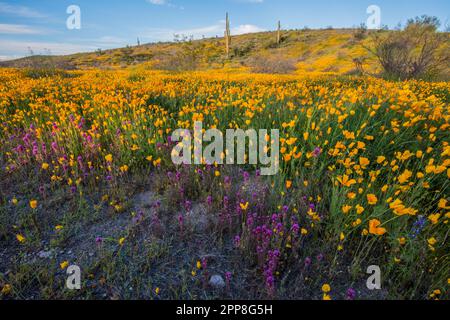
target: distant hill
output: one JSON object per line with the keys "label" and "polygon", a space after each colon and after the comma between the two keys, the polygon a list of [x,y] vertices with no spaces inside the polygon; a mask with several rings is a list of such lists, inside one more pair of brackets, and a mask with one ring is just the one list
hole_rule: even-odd
{"label": "distant hill", "polygon": [[241,35],[232,37],[230,56],[226,56],[224,38],[211,38],[199,40],[146,44],[111,50],[100,50],[89,53],[81,53],[65,56],[33,56],[10,61],[1,62],[0,66],[7,67],[52,67],[66,69],[109,68],[126,68],[134,66],[151,69],[176,70],[200,70],[223,67],[250,69],[256,72],[285,73],[324,73],[347,74],[356,72],[355,59],[361,60],[366,71],[376,72],[376,64],[374,58],[370,56],[364,46],[369,41],[366,34],[357,29],[325,29],[323,30],[288,30],[282,32],[281,43],[277,44],[277,32],[265,32]]}

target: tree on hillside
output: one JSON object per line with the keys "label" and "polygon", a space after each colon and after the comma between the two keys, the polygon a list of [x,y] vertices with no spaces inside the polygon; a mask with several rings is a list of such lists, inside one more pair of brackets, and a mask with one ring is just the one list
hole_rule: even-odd
{"label": "tree on hillside", "polygon": [[373,45],[370,47],[366,47],[377,59],[384,71],[384,75],[386,78],[403,80],[415,78],[428,79],[436,78],[440,72],[449,62],[449,56],[448,51],[444,50],[444,46],[448,46],[448,34],[437,32],[441,22],[435,17],[423,16],[408,20],[406,27],[401,31],[380,32],[374,33]]}
{"label": "tree on hillside", "polygon": [[178,71],[192,71],[198,69],[202,62],[202,58],[205,52],[204,48],[205,44],[201,41],[195,41],[193,35],[188,36],[183,34],[174,34],[174,42],[179,44],[173,51],[165,53],[157,57],[157,63],[155,64],[155,68],[163,70]]}

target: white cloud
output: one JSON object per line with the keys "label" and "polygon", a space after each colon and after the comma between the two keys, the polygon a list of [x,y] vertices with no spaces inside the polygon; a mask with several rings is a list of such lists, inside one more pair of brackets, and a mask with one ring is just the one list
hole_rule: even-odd
{"label": "white cloud", "polygon": [[112,44],[116,45],[118,44],[122,44],[126,43],[126,40],[122,38],[111,36],[104,36],[100,38],[97,41],[102,44]]}
{"label": "white cloud", "polygon": [[110,49],[124,47],[127,45],[131,45],[135,44],[137,40],[128,39],[112,36],[104,36],[97,38],[71,38],[71,43],[82,44],[87,48],[104,49]]}
{"label": "white cloud", "polygon": [[99,38],[71,38],[69,43],[67,39],[66,42],[37,41],[15,40],[4,40],[0,39],[0,59],[7,60],[14,59],[30,55],[30,50],[37,55],[43,54],[60,55],[66,55],[84,52],[93,52],[99,49],[105,50],[124,47],[128,44],[134,44],[135,42],[130,43],[127,39],[111,36],[103,36]]}
{"label": "white cloud", "polygon": [[46,33],[42,30],[25,25],[9,24],[0,24],[0,34],[25,34],[29,35],[34,34],[43,34]]}
{"label": "white cloud", "polygon": [[147,0],[147,2],[148,2],[155,5],[163,5],[167,4],[167,1],[165,0]]}
{"label": "white cloud", "polygon": [[210,25],[212,26],[207,26],[198,28],[188,29],[184,29],[175,31],[174,33],[179,34],[187,35],[190,36],[191,34],[195,38],[206,36],[212,36],[219,35],[224,29],[224,27],[220,25]]}
{"label": "white cloud", "polygon": [[246,3],[262,3],[265,1],[263,0],[236,0],[237,2]]}
{"label": "white cloud", "polygon": [[3,2],[0,2],[0,13],[29,18],[43,18],[47,16],[30,8],[25,6],[17,5],[11,5],[7,3]]}
{"label": "white cloud", "polygon": [[81,52],[95,51],[98,47],[93,45],[75,44],[68,43],[50,42],[17,41],[15,40],[0,40],[0,55],[5,56],[12,56],[21,57],[29,55],[30,48],[35,54],[46,54],[50,53],[54,55],[66,55]]}
{"label": "white cloud", "polygon": [[182,10],[184,10],[184,8],[183,6],[179,6],[170,2],[171,1],[165,0],[146,0],[146,2],[150,3],[150,4],[162,6],[167,6],[172,8],[176,8]]}
{"label": "white cloud", "polygon": [[221,25],[213,25],[199,28],[187,29],[182,29],[158,28],[151,28],[144,31],[143,35],[143,39],[146,39],[151,42],[158,41],[170,41],[174,40],[174,35],[181,35],[192,36],[197,39],[204,37],[212,37],[223,33]]}
{"label": "white cloud", "polygon": [[254,25],[248,24],[244,24],[246,25],[241,25],[237,27],[231,29],[231,34],[234,35],[239,35],[244,34],[261,32],[266,31],[266,30]]}
{"label": "white cloud", "polygon": [[35,55],[45,55],[49,54],[54,55],[66,55],[84,52],[93,52],[99,49],[105,50],[124,47],[128,44],[135,44],[136,42],[131,40],[112,36],[103,36],[98,38],[72,38],[64,42],[40,41],[12,40],[0,39],[0,60],[9,60],[29,56],[31,49]]}
{"label": "white cloud", "polygon": [[[225,21],[220,21],[216,24],[212,25],[203,27],[188,29],[183,29],[157,28],[147,29],[143,36],[151,41],[173,41],[175,33],[176,34],[180,35],[193,36],[195,40],[204,37],[214,37],[216,36],[223,37],[224,32],[225,28]],[[265,30],[257,26],[249,24],[243,24],[245,25],[240,25],[231,29],[231,35],[239,35],[249,33],[261,32]]]}
{"label": "white cloud", "polygon": [[4,61],[11,60],[19,58],[18,56],[12,55],[0,55],[0,61]]}

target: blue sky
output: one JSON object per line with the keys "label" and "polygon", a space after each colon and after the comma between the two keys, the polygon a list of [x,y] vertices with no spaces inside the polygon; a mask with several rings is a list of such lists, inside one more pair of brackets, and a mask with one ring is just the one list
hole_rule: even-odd
{"label": "blue sky", "polygon": [[[439,16],[443,25],[449,24],[450,0],[344,0],[340,1],[328,0],[305,1],[297,0],[106,0],[0,0],[0,60],[15,58],[28,55],[30,47],[35,54],[65,54],[111,48],[134,45],[139,37],[142,43],[173,40],[174,34],[194,35],[195,37],[223,35],[225,12],[230,12],[232,35],[274,29],[277,21],[281,19],[283,28],[321,28],[329,26],[338,27],[350,27],[358,25],[366,21],[368,17],[366,10],[369,5],[378,5],[381,9],[382,24],[393,28],[400,22],[405,22],[408,18],[424,14]],[[66,12],[69,5],[78,5],[81,10],[81,30],[68,30],[65,22],[69,16]]]}

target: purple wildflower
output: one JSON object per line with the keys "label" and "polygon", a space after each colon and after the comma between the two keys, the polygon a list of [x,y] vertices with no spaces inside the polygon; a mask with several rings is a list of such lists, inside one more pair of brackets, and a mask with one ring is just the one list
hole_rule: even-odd
{"label": "purple wildflower", "polygon": [[315,157],[316,158],[320,156],[322,152],[322,149],[320,147],[316,147],[313,152],[312,154],[314,158]]}
{"label": "purple wildflower", "polygon": [[356,292],[353,288],[349,288],[347,291],[347,300],[354,300],[356,297]]}

